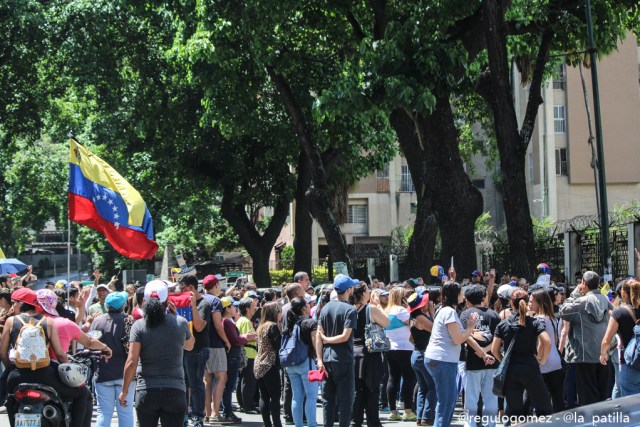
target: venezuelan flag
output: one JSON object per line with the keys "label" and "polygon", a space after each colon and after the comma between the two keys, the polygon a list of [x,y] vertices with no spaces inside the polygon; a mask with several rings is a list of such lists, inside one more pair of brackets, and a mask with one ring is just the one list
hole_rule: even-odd
{"label": "venezuelan flag", "polygon": [[152,219],[144,201],[138,192],[116,171],[108,164],[72,139],[70,145],[69,210],[69,218],[73,221],[91,228],[103,234],[119,253],[130,258],[139,259],[151,259],[157,251],[158,246],[154,239]]}
{"label": "venezuelan flag", "polygon": [[191,331],[193,332],[192,326],[193,320],[193,314],[191,306],[191,296],[190,292],[183,292],[181,293],[170,293],[168,296],[168,300],[174,304],[176,308],[177,315],[184,317],[188,321]]}

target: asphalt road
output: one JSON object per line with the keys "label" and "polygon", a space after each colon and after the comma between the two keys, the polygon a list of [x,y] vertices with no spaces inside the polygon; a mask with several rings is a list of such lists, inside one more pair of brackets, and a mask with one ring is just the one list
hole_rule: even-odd
{"label": "asphalt road", "polygon": [[[242,418],[242,426],[254,427],[263,426],[261,415],[257,414],[245,414],[237,411],[236,415]],[[402,427],[416,426],[416,422],[391,421],[388,420],[389,414],[381,413],[380,418],[383,425]],[[454,416],[452,425],[457,426],[465,425],[460,421],[461,407],[458,403]],[[0,414],[0,427],[9,426],[9,421],[6,414]],[[317,417],[318,425],[322,425],[322,408],[320,403],[317,404]],[[118,427],[118,420],[115,411],[111,422],[111,427]],[[97,410],[94,408],[92,420],[92,426],[96,426],[97,414]],[[284,415],[281,419],[284,427]],[[217,424],[207,424],[212,426]]]}

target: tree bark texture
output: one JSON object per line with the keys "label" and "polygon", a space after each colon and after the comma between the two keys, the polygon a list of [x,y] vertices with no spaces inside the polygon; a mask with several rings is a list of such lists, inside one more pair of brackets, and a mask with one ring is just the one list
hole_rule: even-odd
{"label": "tree bark texture", "polygon": [[475,243],[475,221],[482,214],[484,206],[482,195],[478,189],[474,187],[465,170],[459,149],[459,137],[448,95],[437,98],[436,107],[430,115],[416,118],[418,132],[427,143],[428,157],[428,176],[429,188],[432,193],[433,205],[442,243],[441,262],[446,272],[450,264],[451,257],[454,257],[454,264],[459,275],[466,276],[477,268],[477,261]]}
{"label": "tree bark texture", "polygon": [[292,120],[292,124],[298,136],[298,140],[302,151],[307,155],[311,164],[311,183],[307,195],[310,200],[311,213],[323,230],[333,263],[340,262],[346,263],[349,274],[353,271],[346,241],[344,236],[334,215],[328,188],[326,166],[303,111],[297,101],[293,92],[286,79],[268,66],[267,71],[283,99],[286,108]]}
{"label": "tree bark texture", "polygon": [[396,133],[399,143],[407,162],[417,195],[417,209],[413,232],[408,247],[406,263],[406,269],[404,273],[412,277],[421,277],[426,278],[430,277],[429,269],[433,262],[437,227],[432,204],[432,194],[428,190],[427,182],[428,180],[426,172],[427,168],[426,151],[418,138],[413,118],[405,110],[397,109],[390,114],[390,122]]}
{"label": "tree bark texture", "polygon": [[274,213],[266,230],[261,236],[254,226],[251,222],[248,216],[244,205],[236,204],[234,200],[235,192],[235,188],[229,185],[224,188],[221,206],[221,212],[223,216],[234,229],[237,233],[241,243],[246,249],[252,258],[253,262],[253,274],[255,283],[260,287],[267,287],[271,286],[269,270],[269,260],[270,254],[283,227],[289,212],[289,201],[285,199],[281,199],[274,208]]}
{"label": "tree bark texture", "polygon": [[301,152],[298,163],[297,174],[297,183],[295,195],[295,219],[294,240],[293,245],[295,250],[294,265],[294,271],[304,271],[311,274],[312,268],[312,220],[310,209],[310,201],[307,192],[311,182],[311,165],[306,153]]}
{"label": "tree bark texture", "polygon": [[[507,34],[502,3],[497,0],[486,0],[484,7],[483,16],[485,39],[489,62],[489,71],[479,81],[476,89],[485,99],[492,110],[501,167],[501,184],[512,269],[511,273],[523,277],[532,278],[534,271],[534,243],[533,230],[526,186],[525,163],[526,152],[537,115],[538,107],[542,102],[540,93],[547,56],[554,37],[551,25],[542,33],[540,46],[532,79],[527,107],[521,130],[519,130],[510,79],[509,59],[507,49]],[[550,19],[554,23],[556,19],[555,13]]]}
{"label": "tree bark texture", "polygon": [[[410,114],[403,110],[395,110],[391,116],[391,123],[396,131],[416,188],[418,199],[418,208],[414,230],[409,250],[409,273],[413,275],[419,274],[425,277],[429,276],[428,270],[433,263],[436,225],[440,232],[442,243],[441,263],[447,270],[452,255],[455,259],[456,269],[463,274],[468,274],[476,268],[475,235],[475,221],[484,208],[481,194],[472,184],[465,171],[458,147],[459,141],[448,96],[438,97],[436,107],[428,117]],[[423,245],[422,252],[417,246]]]}

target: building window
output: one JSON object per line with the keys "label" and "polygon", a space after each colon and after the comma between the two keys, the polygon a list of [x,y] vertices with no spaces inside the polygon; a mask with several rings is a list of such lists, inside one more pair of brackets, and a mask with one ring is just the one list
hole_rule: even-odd
{"label": "building window", "polygon": [[412,179],[409,169],[408,165],[402,165],[401,170],[401,175],[400,192],[415,192],[415,188]]}
{"label": "building window", "polygon": [[389,178],[389,163],[385,163],[383,169],[379,170],[376,171],[376,174],[377,178]]}
{"label": "building window", "polygon": [[386,163],[383,169],[376,171],[376,178],[377,192],[390,192],[389,171],[389,163]]}
{"label": "building window", "polygon": [[566,148],[555,149],[556,167],[556,175],[568,176],[568,169],[567,152]]}
{"label": "building window", "polygon": [[553,89],[558,89],[565,90],[566,80],[565,68],[564,64],[560,66],[558,70],[557,69],[558,76],[553,78]]}
{"label": "building window", "polygon": [[554,129],[555,133],[566,133],[566,121],[565,106],[561,105],[555,105],[554,108]]}
{"label": "building window", "polygon": [[480,190],[485,189],[485,179],[474,179],[472,182],[472,183],[476,188]]}
{"label": "building window", "polygon": [[535,172],[534,165],[535,167],[534,161],[534,157],[533,153],[529,153],[528,155],[529,171],[529,179],[531,183],[534,183],[535,176]]}
{"label": "building window", "polygon": [[355,224],[367,224],[368,220],[368,205],[348,205],[348,223]]}

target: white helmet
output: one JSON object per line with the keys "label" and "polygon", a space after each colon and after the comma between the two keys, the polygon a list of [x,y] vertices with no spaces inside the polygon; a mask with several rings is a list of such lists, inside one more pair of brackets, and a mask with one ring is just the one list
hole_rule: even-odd
{"label": "white helmet", "polygon": [[64,363],[59,365],[58,369],[58,373],[60,378],[63,383],[70,387],[84,387],[87,381],[87,377],[89,369],[87,366],[81,364],[73,363]]}

